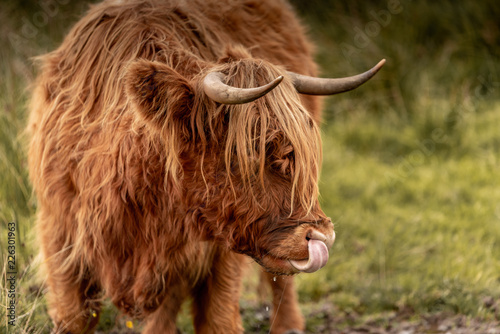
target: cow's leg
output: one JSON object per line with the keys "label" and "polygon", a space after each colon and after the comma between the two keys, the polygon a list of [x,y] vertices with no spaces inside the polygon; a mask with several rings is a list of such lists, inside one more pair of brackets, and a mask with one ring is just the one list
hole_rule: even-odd
{"label": "cow's leg", "polygon": [[52,318],[54,325],[53,333],[61,334],[66,333],[80,334],[81,333],[93,333],[95,327],[98,323],[100,307],[99,296],[100,290],[97,286],[90,283],[86,278],[80,279],[75,273],[75,269],[66,271],[63,268],[64,264],[59,261],[60,256],[53,254],[52,256],[46,257],[47,283],[49,291],[48,294],[48,304],[50,317]]}
{"label": "cow's leg", "polygon": [[298,303],[297,296],[294,285],[293,276],[277,276],[263,271],[260,279],[266,283],[270,284],[272,292],[272,302],[271,329],[270,333],[273,334],[294,333],[300,332],[304,330],[304,319],[301,313]]}
{"label": "cow's leg", "polygon": [[177,330],[176,323],[176,319],[183,302],[187,296],[187,288],[184,286],[175,286],[169,287],[170,291],[159,308],[146,319],[146,325],[142,333],[145,334],[154,334],[158,333],[165,334],[170,334],[181,333]]}
{"label": "cow's leg", "polygon": [[213,264],[207,277],[201,282],[197,286],[193,291],[193,314],[196,333],[225,333],[229,334],[238,333],[243,333],[239,308],[239,298],[242,275],[242,271],[245,261],[243,256],[227,251],[218,251],[214,257]]}
{"label": "cow's leg", "polygon": [[92,281],[88,269],[80,267],[82,262],[77,253],[72,252],[72,245],[71,234],[67,224],[59,221],[55,224],[53,218],[47,215],[41,210],[38,217],[38,224],[40,235],[42,261],[47,279],[48,294],[47,295],[49,314],[54,324],[53,333],[71,333],[75,334],[92,333],[99,320],[100,302],[100,287]]}

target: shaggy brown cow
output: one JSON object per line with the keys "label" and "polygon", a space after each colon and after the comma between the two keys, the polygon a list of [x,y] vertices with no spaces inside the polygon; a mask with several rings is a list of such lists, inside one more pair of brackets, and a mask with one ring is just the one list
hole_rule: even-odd
{"label": "shaggy brown cow", "polygon": [[[238,304],[242,268],[250,256],[270,273],[287,275],[299,272],[313,272],[325,265],[334,237],[333,225],[319,207],[317,181],[321,158],[321,146],[318,128],[319,103],[316,97],[298,94],[330,94],[354,88],[372,76],[381,65],[359,76],[340,81],[318,80],[293,73],[315,76],[316,68],[311,56],[311,48],[288,4],[277,0],[134,0],[106,2],[93,6],[84,18],[78,22],[58,49],[41,58],[42,66],[31,105],[29,167],[39,204],[38,226],[49,291],[49,308],[56,332],[91,333],[97,322],[101,299],[108,296],[117,307],[128,315],[145,320],[145,333],[176,333],[175,319],[183,300],[193,297],[192,310],[196,331],[200,333],[242,333]],[[303,329],[303,320],[298,309],[291,279],[279,280],[273,285],[276,304],[282,298],[281,314],[274,314],[273,332],[280,333],[291,328]]]}

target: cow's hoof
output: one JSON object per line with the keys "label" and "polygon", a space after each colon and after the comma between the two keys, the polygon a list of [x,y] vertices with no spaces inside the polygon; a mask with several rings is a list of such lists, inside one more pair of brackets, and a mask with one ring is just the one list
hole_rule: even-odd
{"label": "cow's hoof", "polygon": [[283,334],[306,334],[303,331],[294,329],[290,329],[292,330],[288,330]]}

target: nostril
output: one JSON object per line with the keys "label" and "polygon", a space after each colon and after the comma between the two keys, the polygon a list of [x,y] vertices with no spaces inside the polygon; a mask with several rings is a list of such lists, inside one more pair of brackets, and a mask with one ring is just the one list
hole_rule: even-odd
{"label": "nostril", "polygon": [[308,240],[310,239],[323,241],[323,242],[327,240],[326,236],[322,233],[321,232],[316,230],[312,230],[307,233]]}
{"label": "nostril", "polygon": [[313,240],[317,240],[325,242],[327,240],[326,236],[322,233],[316,230],[310,230],[306,235],[306,240],[308,241],[312,239]]}
{"label": "nostril", "polygon": [[311,240],[312,238],[313,240],[312,231],[308,231],[305,237],[307,241]]}

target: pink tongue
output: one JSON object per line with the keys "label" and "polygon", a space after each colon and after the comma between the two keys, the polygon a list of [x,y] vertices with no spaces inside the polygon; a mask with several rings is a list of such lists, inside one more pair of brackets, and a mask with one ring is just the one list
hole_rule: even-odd
{"label": "pink tongue", "polygon": [[325,266],[329,258],[328,249],[325,243],[319,240],[312,239],[308,241],[308,245],[309,259],[296,261],[297,260],[290,260],[291,265],[296,269],[302,272],[311,273],[316,271]]}

